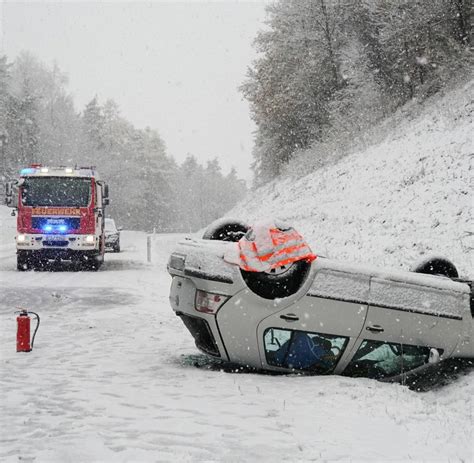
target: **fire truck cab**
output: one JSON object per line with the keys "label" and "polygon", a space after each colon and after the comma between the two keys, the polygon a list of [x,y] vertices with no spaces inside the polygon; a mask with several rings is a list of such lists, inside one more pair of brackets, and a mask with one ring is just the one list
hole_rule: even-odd
{"label": "fire truck cab", "polygon": [[48,167],[35,164],[21,170],[19,179],[6,184],[6,204],[17,211],[17,232],[16,237],[17,269],[21,271],[44,267],[52,260],[58,262],[66,260],[79,264],[82,269],[96,270],[103,264],[105,247],[104,228],[105,206],[109,204],[108,187],[105,182],[101,181],[94,167]]}

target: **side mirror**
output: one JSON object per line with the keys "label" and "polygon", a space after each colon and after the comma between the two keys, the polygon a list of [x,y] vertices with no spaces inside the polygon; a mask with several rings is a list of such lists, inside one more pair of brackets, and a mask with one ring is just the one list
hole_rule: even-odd
{"label": "side mirror", "polygon": [[108,199],[109,197],[109,188],[108,184],[104,184],[104,198]]}
{"label": "side mirror", "polygon": [[103,200],[104,207],[105,206],[110,204],[110,201],[108,197],[105,197]]}
{"label": "side mirror", "polygon": [[428,363],[434,365],[432,364],[436,364],[440,362],[440,354],[438,350],[434,348],[431,348],[429,354]]}
{"label": "side mirror", "polygon": [[10,181],[6,183],[5,188],[5,202],[7,206],[11,207],[13,202],[13,183]]}

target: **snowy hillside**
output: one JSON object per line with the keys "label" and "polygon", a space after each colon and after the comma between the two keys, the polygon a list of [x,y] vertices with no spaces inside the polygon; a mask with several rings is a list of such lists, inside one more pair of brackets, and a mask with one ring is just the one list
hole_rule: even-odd
{"label": "snowy hillside", "polygon": [[[301,231],[316,252],[331,258],[408,269],[420,258],[429,254],[445,255],[453,260],[461,275],[474,277],[474,229],[473,212],[474,162],[473,131],[474,105],[474,80],[419,108],[414,105],[409,110],[403,109],[380,127],[379,134],[387,134],[384,140],[363,151],[355,152],[334,165],[327,166],[306,176],[296,175],[272,183],[254,192],[227,215],[253,221],[265,216],[286,219]],[[301,172],[316,154],[310,152],[293,162],[294,170]]]}

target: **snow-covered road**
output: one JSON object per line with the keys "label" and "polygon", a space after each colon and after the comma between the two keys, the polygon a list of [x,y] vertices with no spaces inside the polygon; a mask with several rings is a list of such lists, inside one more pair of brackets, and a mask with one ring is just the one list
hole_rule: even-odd
{"label": "snow-covered road", "polygon": [[[342,460],[361,461],[412,460],[435,461],[473,461],[472,410],[473,382],[471,376],[462,377],[443,389],[419,394],[399,385],[385,384],[370,380],[333,377],[274,376],[220,371],[199,354],[180,320],[175,317],[168,304],[169,277],[165,268],[170,249],[179,237],[174,235],[158,235],[154,242],[153,263],[146,263],[146,238],[143,233],[122,232],[123,253],[106,255],[107,262],[99,272],[16,272],[13,242],[4,232],[0,247],[0,461],[70,462],[113,461],[272,461]],[[41,324],[32,353],[15,353],[16,325],[14,311],[20,306],[41,314]]]}

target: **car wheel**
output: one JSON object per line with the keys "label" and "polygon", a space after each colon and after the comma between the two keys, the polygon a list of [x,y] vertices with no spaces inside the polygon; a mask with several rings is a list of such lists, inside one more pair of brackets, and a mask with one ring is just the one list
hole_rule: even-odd
{"label": "car wheel", "polygon": [[442,275],[451,278],[458,278],[459,276],[457,269],[454,265],[449,259],[442,257],[431,256],[423,259],[416,264],[412,267],[411,271],[418,273],[421,273],[435,275]]}
{"label": "car wheel", "polygon": [[311,263],[301,260],[288,265],[276,268],[266,272],[250,272],[241,270],[242,275],[249,289],[260,297],[267,299],[274,299],[288,297],[296,293],[305,281],[311,267]]}
{"label": "car wheel", "polygon": [[208,240],[214,240],[236,242],[240,240],[250,228],[245,222],[239,220],[226,218],[222,219],[219,219],[210,224],[205,231],[202,238]]}

